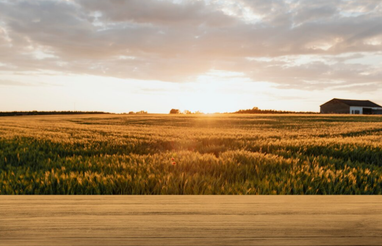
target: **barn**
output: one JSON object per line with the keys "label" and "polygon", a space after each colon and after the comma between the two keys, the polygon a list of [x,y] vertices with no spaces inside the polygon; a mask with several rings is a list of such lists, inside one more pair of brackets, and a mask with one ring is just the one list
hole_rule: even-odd
{"label": "barn", "polygon": [[368,100],[361,100],[341,99],[335,98],[325,103],[320,106],[320,113],[326,114],[330,113],[341,114],[382,114],[382,106]]}

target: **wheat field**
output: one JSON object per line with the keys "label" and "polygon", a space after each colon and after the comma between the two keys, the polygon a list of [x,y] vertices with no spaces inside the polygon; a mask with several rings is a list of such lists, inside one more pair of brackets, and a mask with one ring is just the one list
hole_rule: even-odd
{"label": "wheat field", "polygon": [[106,114],[108,115],[72,115],[0,117],[0,194],[248,194],[382,194],[382,117],[376,116],[302,115],[247,115],[231,114],[209,115],[129,115]]}

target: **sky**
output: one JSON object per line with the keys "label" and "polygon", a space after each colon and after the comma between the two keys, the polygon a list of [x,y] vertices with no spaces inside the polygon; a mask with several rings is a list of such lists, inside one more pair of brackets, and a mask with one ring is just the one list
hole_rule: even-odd
{"label": "sky", "polygon": [[382,105],[382,1],[378,0],[165,0],[7,0],[0,0],[0,111],[58,110],[105,111],[118,113],[144,110],[150,113],[167,113],[173,108],[184,110],[210,112],[229,112],[256,107],[267,109],[299,111],[319,111],[319,105],[333,98],[369,100]]}

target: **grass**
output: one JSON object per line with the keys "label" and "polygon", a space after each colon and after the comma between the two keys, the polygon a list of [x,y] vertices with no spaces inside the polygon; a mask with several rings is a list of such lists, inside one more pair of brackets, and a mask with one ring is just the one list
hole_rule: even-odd
{"label": "grass", "polygon": [[378,116],[297,115],[116,115],[60,115],[56,116],[25,116],[0,118],[0,194],[382,194],[382,117]]}

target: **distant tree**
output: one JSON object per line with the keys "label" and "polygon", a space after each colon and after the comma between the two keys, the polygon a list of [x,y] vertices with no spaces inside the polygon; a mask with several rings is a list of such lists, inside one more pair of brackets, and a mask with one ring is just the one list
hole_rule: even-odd
{"label": "distant tree", "polygon": [[195,111],[194,114],[205,114],[203,112],[199,111]]}
{"label": "distant tree", "polygon": [[179,114],[180,112],[180,110],[178,109],[171,109],[170,112],[170,114]]}
{"label": "distant tree", "polygon": [[191,114],[191,111],[187,110],[184,110],[183,113],[186,114]]}
{"label": "distant tree", "polygon": [[147,114],[147,111],[145,111],[141,110],[141,111],[136,112],[136,114]]}
{"label": "distant tree", "polygon": [[127,114],[135,114],[135,112],[131,111]]}

